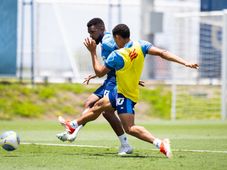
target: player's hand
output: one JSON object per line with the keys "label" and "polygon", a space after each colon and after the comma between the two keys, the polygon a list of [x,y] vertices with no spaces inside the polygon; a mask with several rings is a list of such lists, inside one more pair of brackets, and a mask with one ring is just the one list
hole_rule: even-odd
{"label": "player's hand", "polygon": [[84,84],[88,85],[90,80],[96,78],[98,76],[94,75],[88,75],[90,76],[86,77],[83,83]]}
{"label": "player's hand", "polygon": [[95,40],[93,40],[93,39],[88,37],[88,39],[87,37],[84,41],[84,44],[86,47],[91,53],[96,51],[96,45],[97,47]]}
{"label": "player's hand", "polygon": [[185,66],[188,67],[198,69],[199,67],[199,65],[194,63],[185,63]]}
{"label": "player's hand", "polygon": [[139,85],[143,87],[145,86],[145,82],[140,80],[139,81]]}

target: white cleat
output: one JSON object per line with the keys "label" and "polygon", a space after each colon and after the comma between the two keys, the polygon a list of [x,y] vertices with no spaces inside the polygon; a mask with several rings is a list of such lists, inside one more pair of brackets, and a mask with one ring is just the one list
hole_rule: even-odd
{"label": "white cleat", "polygon": [[56,134],[56,136],[59,140],[64,141],[62,142],[68,141],[68,132],[64,131],[66,132],[64,132]]}
{"label": "white cleat", "polygon": [[71,134],[68,132],[67,131],[60,133],[56,134],[56,137],[60,140],[64,142],[67,141],[72,142],[76,139],[77,135],[77,131],[75,131]]}
{"label": "white cleat", "polygon": [[133,148],[129,145],[121,145],[119,149],[118,155],[120,156],[129,155],[127,154],[132,154],[133,152]]}
{"label": "white cleat", "polygon": [[72,134],[68,134],[68,141],[72,142],[76,139],[78,132],[77,134],[77,130],[75,130]]}
{"label": "white cleat", "polygon": [[161,144],[160,147],[160,152],[164,154],[167,158],[171,158],[172,156],[170,145],[170,140],[168,139],[163,139]]}

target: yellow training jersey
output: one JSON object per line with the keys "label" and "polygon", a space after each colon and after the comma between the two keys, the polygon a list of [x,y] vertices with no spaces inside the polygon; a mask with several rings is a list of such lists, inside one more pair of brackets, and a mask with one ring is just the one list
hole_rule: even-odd
{"label": "yellow training jersey", "polygon": [[118,93],[121,93],[126,97],[130,99],[134,102],[138,102],[139,92],[139,83],[140,77],[142,73],[144,62],[145,57],[142,51],[141,45],[136,41],[135,43],[134,41],[132,46],[128,48],[124,48],[117,50],[117,51],[123,59],[124,61],[124,67],[119,70],[116,71],[116,73],[117,89]]}

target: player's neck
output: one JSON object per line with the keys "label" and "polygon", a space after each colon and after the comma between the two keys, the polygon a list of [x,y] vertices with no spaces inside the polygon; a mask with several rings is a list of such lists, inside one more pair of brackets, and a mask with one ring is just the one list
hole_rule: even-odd
{"label": "player's neck", "polygon": [[123,39],[123,48],[129,41],[130,43],[130,39],[128,37],[127,39]]}

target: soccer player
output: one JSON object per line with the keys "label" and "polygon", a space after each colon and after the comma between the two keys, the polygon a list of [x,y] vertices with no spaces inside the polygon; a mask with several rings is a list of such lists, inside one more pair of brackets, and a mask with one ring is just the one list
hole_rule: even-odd
{"label": "soccer player", "polygon": [[[101,44],[101,55],[104,61],[106,60],[109,54],[117,48],[116,44],[111,34],[111,33],[105,31],[105,25],[101,18],[93,18],[87,23],[88,33],[89,33],[91,38],[95,41],[96,44]],[[120,148],[119,149],[119,153],[120,155],[125,154],[131,154],[133,150],[131,146],[129,144],[127,138],[123,129],[120,121],[118,117],[115,115],[114,110],[108,110],[110,111],[105,111],[102,113],[104,117],[109,123],[118,137],[121,144]],[[96,102],[103,97],[109,94],[110,90],[112,90],[116,85],[116,83],[115,70],[111,70],[111,71],[107,73],[107,78],[104,82],[93,94],[88,97],[86,102],[85,103],[85,108],[86,108],[84,112],[89,108],[91,108],[94,104]],[[83,124],[78,127],[76,131],[73,128],[73,130],[69,132],[74,136],[69,140],[74,141],[79,131],[85,124]],[[67,132],[63,132],[65,133],[56,134],[58,138],[63,141],[67,140]],[[97,75],[92,76],[91,74],[85,81],[88,85],[90,79],[97,77],[95,76]],[[64,121],[60,116],[60,122]]]}
{"label": "soccer player", "polygon": [[191,68],[198,68],[198,64],[190,63],[179,57],[165,50],[158,48],[154,46],[150,43],[142,40],[138,41],[130,41],[130,31],[127,25],[123,24],[119,24],[112,31],[114,39],[119,49],[114,51],[110,54],[105,62],[105,65],[101,65],[97,59],[96,49],[96,45],[95,41],[89,38],[85,39],[84,45],[87,47],[91,54],[94,69],[96,70],[96,75],[100,77],[104,76],[106,74],[112,70],[116,70],[116,77],[117,85],[116,90],[111,91],[108,97],[103,98],[94,104],[94,106],[90,109],[83,115],[77,119],[66,123],[62,122],[66,128],[75,129],[80,125],[96,119],[102,112],[104,110],[115,108],[122,123],[125,132],[137,138],[150,143],[156,146],[166,157],[170,158],[171,156],[170,142],[169,139],[164,139],[162,140],[156,137],[143,127],[141,126],[135,125],[134,120],[135,116],[134,110],[134,106],[137,102],[139,93],[138,83],[143,69],[144,61],[146,54],[157,55],[164,59],[178,63]]}

